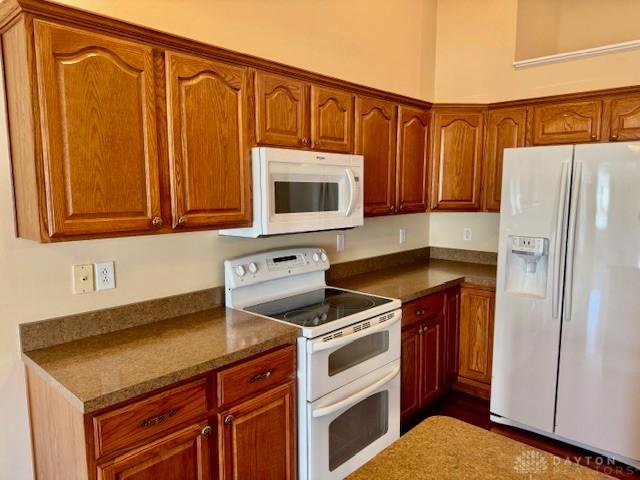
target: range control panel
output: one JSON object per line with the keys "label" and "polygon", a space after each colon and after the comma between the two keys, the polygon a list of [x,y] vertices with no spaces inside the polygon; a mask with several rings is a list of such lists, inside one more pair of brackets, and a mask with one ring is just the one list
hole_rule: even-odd
{"label": "range control panel", "polygon": [[327,270],[330,265],[329,259],[324,249],[320,248],[297,248],[291,249],[265,252],[237,258],[225,261],[225,283],[227,287],[234,288],[310,272]]}

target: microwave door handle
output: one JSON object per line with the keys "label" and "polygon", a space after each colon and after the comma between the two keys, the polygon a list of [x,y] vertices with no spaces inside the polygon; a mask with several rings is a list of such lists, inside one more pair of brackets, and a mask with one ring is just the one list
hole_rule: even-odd
{"label": "microwave door handle", "polygon": [[386,329],[400,320],[402,316],[397,311],[391,320],[387,320],[371,327],[361,330],[357,333],[324,342],[313,344],[309,350],[309,355],[317,352],[336,348],[350,343],[359,338],[364,337],[382,330]]}
{"label": "microwave door handle", "polygon": [[330,405],[318,408],[312,411],[312,416],[315,418],[326,416],[336,412],[347,406],[355,404],[369,396],[373,392],[390,381],[398,375],[400,371],[400,366],[395,366],[389,374],[358,392]]}
{"label": "microwave door handle", "polygon": [[346,175],[349,183],[350,191],[350,196],[348,205],[345,214],[346,218],[350,216],[353,210],[355,204],[356,190],[356,185],[355,178],[353,172],[350,168],[346,168]]}

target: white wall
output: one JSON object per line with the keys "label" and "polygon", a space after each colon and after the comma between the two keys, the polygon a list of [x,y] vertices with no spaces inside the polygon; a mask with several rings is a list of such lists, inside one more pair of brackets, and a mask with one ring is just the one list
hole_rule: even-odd
{"label": "white wall", "polygon": [[[6,119],[3,114],[0,118],[0,407],[0,479],[17,480],[32,478],[29,432],[22,362],[19,357],[17,326],[22,323],[223,285],[222,263],[224,259],[252,251],[290,245],[315,245],[325,247],[333,263],[426,246],[428,239],[428,216],[423,214],[366,220],[364,227],[346,232],[346,250],[338,254],[335,250],[335,233],[308,234],[257,240],[221,238],[214,232],[187,233],[42,245],[15,237],[6,126]],[[385,0],[325,1],[274,0],[266,2],[253,0],[193,0],[186,2],[163,0],[68,0],[66,2],[221,46],[258,55],[353,81],[420,98],[431,98],[433,94],[433,71],[435,0],[403,0],[389,3]],[[71,265],[96,262],[100,260],[116,260],[117,289],[105,292],[83,295],[71,295]],[[398,245],[398,230],[401,226],[407,229],[407,244]],[[0,112],[5,112],[4,94],[0,91]],[[352,22],[357,15],[362,21]]]}

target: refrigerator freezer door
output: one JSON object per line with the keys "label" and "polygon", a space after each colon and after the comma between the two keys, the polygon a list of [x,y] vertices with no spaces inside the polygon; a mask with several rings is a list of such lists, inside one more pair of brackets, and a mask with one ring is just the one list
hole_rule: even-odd
{"label": "refrigerator freezer door", "polygon": [[578,201],[572,207],[570,222],[575,222],[575,244],[569,246],[568,257],[573,249],[573,261],[567,260],[567,299],[562,328],[556,425],[556,434],[571,440],[635,460],[640,459],[640,143],[575,146],[575,169],[581,173]]}
{"label": "refrigerator freezer door", "polygon": [[[562,278],[564,267],[564,241],[568,208],[568,196],[574,146],[505,149],[504,162],[498,262],[491,398],[491,413],[551,434],[553,429],[560,330],[560,309]],[[546,239],[548,262],[546,285],[543,292],[532,295],[507,283],[507,279],[520,278],[526,283],[526,275],[520,277],[507,270],[515,264],[508,265],[509,253],[513,246],[513,236]],[[525,268],[527,262],[520,262],[520,268]]]}

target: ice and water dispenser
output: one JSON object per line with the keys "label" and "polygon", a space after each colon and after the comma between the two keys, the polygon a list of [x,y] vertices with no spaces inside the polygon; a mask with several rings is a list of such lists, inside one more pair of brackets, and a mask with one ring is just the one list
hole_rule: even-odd
{"label": "ice and water dispenser", "polygon": [[517,236],[509,236],[506,275],[506,291],[510,293],[527,295],[541,298],[545,298],[549,263],[548,258],[549,242],[548,238]]}

